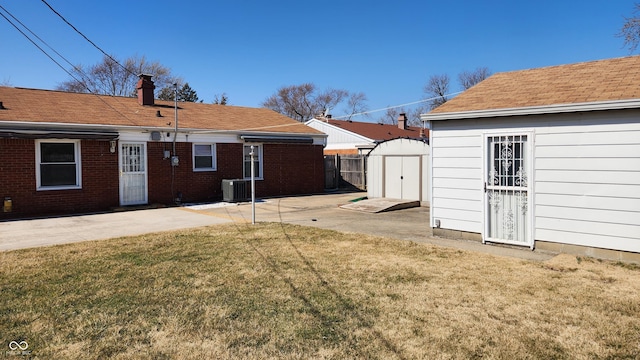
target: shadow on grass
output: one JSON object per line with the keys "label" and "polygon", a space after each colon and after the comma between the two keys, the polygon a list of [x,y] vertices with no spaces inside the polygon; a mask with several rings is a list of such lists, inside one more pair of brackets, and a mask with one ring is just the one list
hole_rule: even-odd
{"label": "shadow on grass", "polygon": [[[278,209],[279,221],[283,234],[288,242],[308,269],[318,281],[319,284],[334,297],[339,304],[341,309],[349,312],[349,315],[357,320],[358,327],[367,331],[377,339],[391,352],[401,359],[407,358],[398,347],[383,335],[380,331],[373,329],[373,322],[362,315],[362,312],[367,311],[363,307],[338,292],[324,277],[313,264],[300,250],[294,243],[290,235],[288,234],[282,218],[282,214],[280,208],[280,200],[278,200]],[[253,243],[249,242],[251,247],[275,273],[279,274],[280,278],[290,287],[292,294],[303,302],[313,316],[319,320],[323,327],[323,336],[328,335],[324,338],[332,338],[336,340],[342,340],[348,338],[348,334],[343,330],[337,329],[342,334],[329,334],[328,332],[336,322],[346,322],[347,315],[342,315],[342,319],[337,319],[333,314],[329,314],[321,308],[314,304],[308,296],[304,294],[302,290],[280,269],[277,263],[271,260]],[[249,232],[242,229],[238,223],[234,224],[241,235],[246,236]],[[367,357],[367,354],[361,354],[362,350],[357,347],[354,350],[359,353],[360,357]]]}

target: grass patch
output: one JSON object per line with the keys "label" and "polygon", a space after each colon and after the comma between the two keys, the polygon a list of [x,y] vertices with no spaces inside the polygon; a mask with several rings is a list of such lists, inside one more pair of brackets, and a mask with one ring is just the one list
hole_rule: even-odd
{"label": "grass patch", "polygon": [[319,358],[323,359],[508,358],[516,354],[518,358],[633,358],[640,357],[640,269],[607,262],[598,262],[561,255],[543,264],[402,241],[290,225],[274,224],[242,225],[238,224],[0,253],[0,340],[6,350],[9,342],[27,340],[32,355],[39,358],[194,359],[208,358],[279,359]]}

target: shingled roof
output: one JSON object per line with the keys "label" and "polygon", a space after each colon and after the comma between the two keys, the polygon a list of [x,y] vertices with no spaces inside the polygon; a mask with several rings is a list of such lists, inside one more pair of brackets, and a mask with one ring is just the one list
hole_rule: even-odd
{"label": "shingled roof", "polygon": [[[398,138],[420,138],[421,127],[416,127],[408,126],[407,129],[402,129],[395,125],[353,121],[345,120],[327,119],[327,122],[332,125],[360,135],[375,141],[381,141],[390,140]],[[425,129],[425,136],[428,137],[428,129]]]}
{"label": "shingled roof", "polygon": [[[59,91],[4,87],[0,87],[0,101],[3,105],[0,109],[0,123],[6,122],[27,124],[31,123],[58,124],[69,124],[97,126],[160,128],[172,128],[174,119],[174,101],[155,101],[155,105],[140,105],[135,98],[64,92]],[[178,102],[178,117],[180,128],[186,129],[230,131],[248,131],[303,134],[322,134],[321,132],[269,109],[186,102]]]}
{"label": "shingled roof", "polygon": [[525,70],[501,73],[497,73],[432,111],[426,115],[492,110],[554,106],[561,105],[597,103],[625,100],[640,99],[640,56],[626,57]]}

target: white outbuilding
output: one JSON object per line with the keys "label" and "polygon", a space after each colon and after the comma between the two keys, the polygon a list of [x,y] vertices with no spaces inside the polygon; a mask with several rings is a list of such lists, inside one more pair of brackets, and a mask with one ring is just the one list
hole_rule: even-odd
{"label": "white outbuilding", "polygon": [[503,243],[607,258],[640,260],[640,56],[597,61],[496,74],[420,118],[431,127],[431,224],[436,235],[480,239],[484,242]]}
{"label": "white outbuilding", "polygon": [[367,197],[371,199],[376,198],[387,198],[405,200],[417,200],[424,204],[428,203],[429,195],[429,145],[426,139],[399,138],[378,143],[369,153],[367,157]]}

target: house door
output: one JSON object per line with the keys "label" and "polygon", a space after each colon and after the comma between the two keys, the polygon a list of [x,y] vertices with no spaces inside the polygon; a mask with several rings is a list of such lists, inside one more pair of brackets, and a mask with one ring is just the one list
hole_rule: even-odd
{"label": "house door", "polygon": [[146,143],[121,143],[119,160],[120,176],[120,205],[129,205],[146,204],[148,200],[147,186],[146,157]]}
{"label": "house door", "polygon": [[531,173],[532,160],[529,141],[530,136],[522,134],[520,135],[498,135],[485,137],[485,152],[486,156],[485,175],[485,228],[484,241],[513,244],[533,247],[531,223],[530,186],[527,175]]}
{"label": "house door", "polygon": [[420,176],[421,172],[420,167],[420,156],[386,156],[384,159],[384,197],[396,199],[409,200],[420,200]]}

